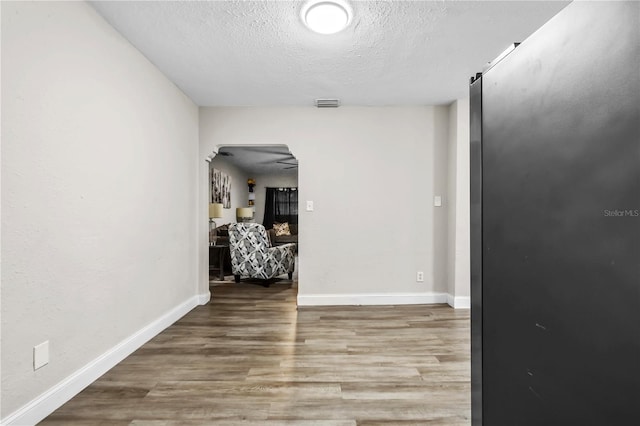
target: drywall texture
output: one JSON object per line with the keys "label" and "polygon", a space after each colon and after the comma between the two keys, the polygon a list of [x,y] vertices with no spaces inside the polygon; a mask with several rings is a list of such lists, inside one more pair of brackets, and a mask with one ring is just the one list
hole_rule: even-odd
{"label": "drywall texture", "polygon": [[248,203],[248,189],[247,182],[248,176],[244,171],[226,161],[225,157],[217,156],[211,161],[209,168],[214,168],[228,174],[231,178],[231,206],[229,209],[223,208],[223,218],[214,219],[216,226],[236,222],[236,208],[241,207],[246,207]]}
{"label": "drywall texture", "polygon": [[453,304],[458,308],[461,300],[467,300],[470,295],[470,221],[469,140],[469,98],[455,101],[449,108],[448,176],[448,201],[447,206],[448,221],[447,244],[447,272],[448,294],[458,301]]}
{"label": "drywall texture", "polygon": [[[1,417],[6,417],[152,321],[196,294],[196,234],[198,147],[198,108],[84,2],[2,2],[2,218],[2,290]],[[50,364],[33,371],[32,347],[47,340],[50,344]]]}
{"label": "drywall texture", "polygon": [[[441,244],[446,244],[447,214],[434,214],[433,195],[446,193],[446,177],[448,118],[447,107],[343,107],[336,109],[321,109],[300,107],[280,108],[237,107],[200,108],[200,155],[203,159],[221,145],[264,144],[287,144],[299,161],[298,181],[300,192],[300,206],[304,206],[307,199],[315,202],[314,212],[300,211],[300,248],[299,295],[308,295],[381,293],[385,294],[447,292],[446,280],[442,274],[434,276],[434,263],[445,264],[447,251],[445,246],[435,246],[435,228],[444,229],[444,240]],[[207,200],[206,164],[203,160],[200,174],[201,200]],[[200,288],[203,292],[208,284],[201,264]],[[416,283],[416,271],[425,271],[425,282]],[[205,258],[206,244],[202,244],[200,260]],[[436,170],[443,176],[434,176]]]}
{"label": "drywall texture", "polygon": [[297,174],[264,174],[262,175],[257,175],[253,178],[256,180],[256,185],[254,189],[255,197],[255,220],[259,223],[263,223],[264,217],[266,192],[266,188],[271,187],[279,188],[280,187],[298,187],[298,181]]}

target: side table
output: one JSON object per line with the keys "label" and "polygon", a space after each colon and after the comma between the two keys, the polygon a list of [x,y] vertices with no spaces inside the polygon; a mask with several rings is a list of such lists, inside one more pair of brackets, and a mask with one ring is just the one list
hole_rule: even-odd
{"label": "side table", "polygon": [[[217,244],[215,245],[209,245],[209,274],[212,275],[212,273],[217,272],[219,273],[219,280],[224,282],[225,276],[224,265],[225,255],[229,250],[229,245],[221,244]],[[218,259],[217,266],[214,264],[213,260],[217,258]]]}

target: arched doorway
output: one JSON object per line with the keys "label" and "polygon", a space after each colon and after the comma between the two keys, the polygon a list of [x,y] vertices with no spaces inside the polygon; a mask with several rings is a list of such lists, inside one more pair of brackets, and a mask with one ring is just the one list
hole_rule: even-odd
{"label": "arched doorway", "polygon": [[[298,161],[287,145],[219,145],[215,152],[207,157],[206,190],[206,204],[215,203],[223,204],[224,208],[219,210],[213,228],[214,239],[228,244],[227,226],[231,223],[244,220],[236,216],[237,209],[252,210],[250,221],[264,225],[271,244],[275,246],[290,243],[298,244],[300,225],[298,218],[299,201],[297,196],[298,190]],[[210,248],[208,256],[201,257],[207,264],[207,272],[211,266],[212,273],[208,281],[212,288],[218,285],[233,283],[234,277],[230,270],[230,256],[229,252],[223,254],[223,248]],[[296,262],[291,284],[295,286],[297,292],[300,251],[296,249]],[[274,222],[285,223],[287,228],[285,235],[280,235],[274,228]],[[225,188],[218,188],[221,183]],[[276,204],[276,212],[272,209]],[[281,279],[286,282],[286,276]]]}

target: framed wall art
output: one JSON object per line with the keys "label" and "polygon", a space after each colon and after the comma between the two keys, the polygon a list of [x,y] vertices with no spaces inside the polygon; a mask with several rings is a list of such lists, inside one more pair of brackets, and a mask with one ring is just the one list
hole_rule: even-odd
{"label": "framed wall art", "polygon": [[217,169],[210,169],[211,191],[211,203],[222,203],[224,208],[227,209],[231,208],[231,176]]}

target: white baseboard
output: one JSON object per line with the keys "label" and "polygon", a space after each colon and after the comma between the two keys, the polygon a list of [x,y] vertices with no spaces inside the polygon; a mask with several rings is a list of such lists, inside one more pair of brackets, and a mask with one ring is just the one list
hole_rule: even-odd
{"label": "white baseboard", "polygon": [[209,292],[201,294],[197,296],[197,304],[200,305],[204,305],[208,303],[211,299],[211,295],[210,290]]}
{"label": "white baseboard", "polygon": [[354,294],[324,294],[298,295],[297,300],[298,306],[321,306],[354,305],[395,305],[418,304],[430,304],[447,303],[447,293],[434,293],[384,293]]}
{"label": "white baseboard", "polygon": [[8,426],[13,425],[35,425],[57,409],[144,344],[182,317],[198,305],[209,302],[210,294],[202,294],[190,298],[118,344],[71,375],[41,395],[0,421],[0,425]]}
{"label": "white baseboard", "polygon": [[470,309],[471,304],[470,301],[470,297],[466,296],[466,297],[459,296],[455,297],[453,295],[449,294],[447,296],[447,304],[448,304],[455,309]]}

